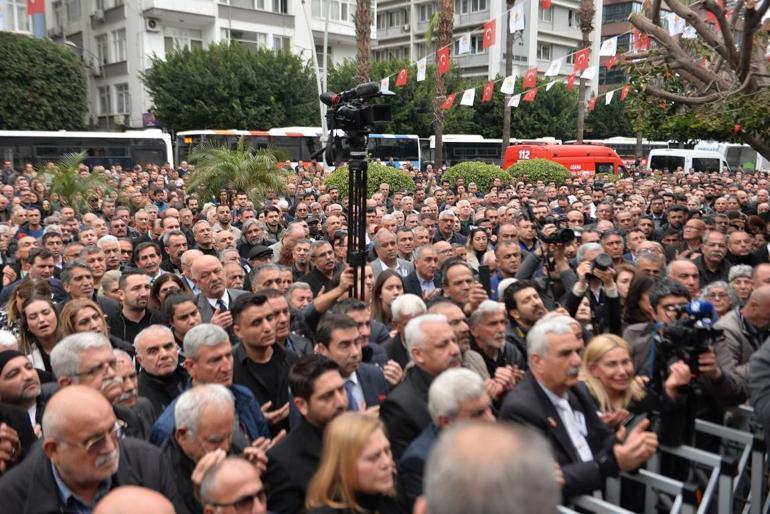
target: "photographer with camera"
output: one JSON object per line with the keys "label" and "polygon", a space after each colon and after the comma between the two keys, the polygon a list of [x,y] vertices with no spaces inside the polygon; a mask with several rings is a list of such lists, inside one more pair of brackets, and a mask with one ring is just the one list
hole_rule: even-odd
{"label": "photographer with camera", "polygon": [[595,243],[588,243],[579,248],[577,254],[577,281],[572,288],[568,291],[564,301],[564,306],[570,315],[574,317],[583,298],[588,296],[592,314],[592,326],[594,334],[609,332],[617,335],[621,334],[621,304],[619,292],[614,279],[615,275],[612,258],[603,251],[603,247]]}
{"label": "photographer with camera", "polygon": [[551,310],[556,307],[557,303],[574,284],[576,280],[574,271],[570,268],[568,255],[574,247],[574,233],[571,229],[559,228],[557,219],[555,223],[549,223],[545,225],[535,241],[535,250],[526,255],[515,277],[520,280],[531,280],[535,282],[545,304]]}

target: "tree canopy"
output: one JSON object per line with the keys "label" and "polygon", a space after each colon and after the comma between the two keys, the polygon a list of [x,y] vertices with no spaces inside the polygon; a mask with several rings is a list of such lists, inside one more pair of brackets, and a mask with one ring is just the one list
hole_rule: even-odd
{"label": "tree canopy", "polygon": [[150,67],[141,77],[153,99],[153,111],[164,127],[174,130],[213,128],[260,129],[296,125],[319,125],[318,96],[313,70],[301,57],[287,52],[276,52],[262,49],[254,51],[238,43],[230,43],[225,41],[205,48],[179,48],[162,58],[154,56]]}
{"label": "tree canopy", "polygon": [[84,65],[79,56],[71,49],[48,40],[31,38],[23,35],[0,31],[0,62],[4,63],[0,77],[0,127],[7,130],[78,130],[84,127],[88,110]]}

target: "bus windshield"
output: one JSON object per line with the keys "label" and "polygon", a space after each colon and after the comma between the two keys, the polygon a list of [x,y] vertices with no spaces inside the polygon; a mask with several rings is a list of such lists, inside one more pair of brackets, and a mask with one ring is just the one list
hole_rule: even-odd
{"label": "bus windshield", "polygon": [[391,158],[398,163],[410,163],[414,166],[419,166],[420,156],[419,139],[416,137],[378,137],[375,135],[370,135],[367,148],[367,152],[371,158],[380,160],[387,163]]}
{"label": "bus windshield", "polygon": [[684,168],[685,164],[685,159],[683,156],[667,155],[655,155],[650,158],[650,162],[648,165],[650,169],[656,169],[660,170],[667,169],[673,171],[680,167]]}
{"label": "bus windshield", "polygon": [[720,171],[720,160],[717,158],[692,158],[692,165],[693,169],[697,172],[710,171]]}

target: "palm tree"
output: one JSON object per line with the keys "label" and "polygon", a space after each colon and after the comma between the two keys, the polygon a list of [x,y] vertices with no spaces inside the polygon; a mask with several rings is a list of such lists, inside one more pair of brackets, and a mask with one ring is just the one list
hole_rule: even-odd
{"label": "palm tree", "polygon": [[47,186],[50,193],[58,195],[62,204],[70,206],[78,213],[83,213],[91,210],[88,200],[95,195],[100,197],[106,193],[114,191],[110,184],[110,178],[103,172],[92,172],[82,171],[81,167],[86,156],[85,152],[65,154],[59,161],[40,170],[39,174]]}
{"label": "palm tree", "polygon": [[[590,36],[594,29],[594,25],[595,9],[593,0],[581,0],[579,11],[579,23],[582,35],[581,49],[589,48],[591,45]],[[582,144],[583,140],[585,109],[585,100],[586,92],[584,86],[584,80],[579,78],[578,95],[579,95],[578,102],[577,139],[577,144]]]}
{"label": "palm tree", "polygon": [[354,17],[355,30],[357,47],[356,62],[356,80],[360,83],[369,81],[371,40],[371,31],[372,17],[371,0],[356,0],[356,11]]}
{"label": "palm tree", "polygon": [[[433,101],[434,111],[434,119],[435,149],[434,160],[437,166],[441,166],[443,162],[443,143],[444,113],[440,105],[446,100],[447,84],[447,74],[441,75],[437,69],[434,78],[434,97]],[[452,43],[453,33],[454,0],[439,0],[439,10],[435,27],[435,31],[437,39],[437,48],[442,48],[448,46]],[[433,34],[433,30],[426,31],[426,39],[429,44]]]}
{"label": "palm tree", "polygon": [[270,148],[259,149],[255,151],[241,139],[234,148],[210,144],[201,145],[192,151],[188,160],[196,166],[187,183],[188,191],[197,193],[207,201],[218,196],[221,190],[231,190],[244,191],[255,204],[269,192],[281,192],[284,188],[286,171],[278,167],[277,152]]}

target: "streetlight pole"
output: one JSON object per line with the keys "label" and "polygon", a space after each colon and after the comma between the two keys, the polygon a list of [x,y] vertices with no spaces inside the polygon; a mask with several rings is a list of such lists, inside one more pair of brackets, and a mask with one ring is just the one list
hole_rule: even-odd
{"label": "streetlight pole", "polygon": [[[320,72],[317,53],[315,47],[312,28],[307,10],[306,0],[301,0],[305,17],[307,28],[311,41],[311,51],[313,64],[316,77],[317,90],[319,95],[324,92],[322,88],[321,74]],[[325,115],[326,111],[326,106],[318,99],[322,132],[321,137],[322,146],[325,146],[327,139],[327,128]]]}

